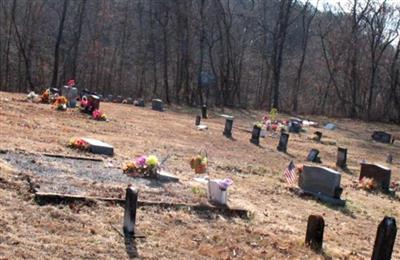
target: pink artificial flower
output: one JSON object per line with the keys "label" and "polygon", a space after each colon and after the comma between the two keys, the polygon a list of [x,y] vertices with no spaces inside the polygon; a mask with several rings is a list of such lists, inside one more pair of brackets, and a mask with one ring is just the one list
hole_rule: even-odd
{"label": "pink artificial flower", "polygon": [[135,163],[138,167],[143,168],[146,166],[146,158],[147,160],[146,156],[143,155],[137,158]]}

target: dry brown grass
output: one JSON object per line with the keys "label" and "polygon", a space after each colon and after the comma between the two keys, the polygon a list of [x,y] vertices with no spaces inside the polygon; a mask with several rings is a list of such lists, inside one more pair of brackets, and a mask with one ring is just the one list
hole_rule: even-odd
{"label": "dry brown grass", "polygon": [[[188,187],[196,186],[188,160],[202,148],[207,149],[210,161],[210,176],[215,177],[231,176],[235,183],[230,192],[230,204],[243,207],[253,212],[251,220],[230,219],[223,216],[201,215],[188,212],[145,207],[138,211],[138,227],[148,238],[136,242],[140,257],[151,259],[210,259],[228,259],[236,257],[242,259],[316,259],[320,258],[349,259],[368,259],[371,255],[377,226],[386,214],[399,218],[399,200],[379,193],[371,193],[353,188],[359,173],[359,161],[363,159],[374,162],[384,162],[389,151],[394,155],[393,180],[399,181],[400,143],[385,145],[372,142],[370,136],[373,131],[382,129],[400,136],[400,127],[381,123],[368,123],[346,119],[312,118],[322,123],[332,121],[340,127],[334,131],[322,130],[324,138],[336,141],[336,145],[318,143],[308,140],[313,135],[314,129],[300,135],[290,135],[288,155],[276,152],[278,138],[261,139],[261,148],[249,143],[250,134],[237,128],[250,128],[252,122],[261,117],[261,112],[224,111],[235,115],[234,141],[222,137],[224,120],[214,114],[222,112],[216,110],[206,122],[210,130],[203,132],[194,129],[194,113],[175,106],[169,111],[162,113],[129,105],[102,103],[102,108],[112,120],[108,123],[91,120],[76,111],[56,112],[48,105],[19,102],[23,95],[0,93],[0,149],[21,149],[35,153],[50,152],[80,155],[66,147],[69,138],[75,136],[89,136],[113,144],[116,152],[115,161],[121,164],[132,157],[142,154],[155,153],[163,157],[168,154],[174,155],[168,161],[168,168],[179,176]],[[23,173],[15,172],[2,162],[0,170],[0,258],[10,259],[21,258],[51,259],[91,258],[95,259],[128,258],[124,242],[112,226],[120,228],[123,212],[122,207],[101,203],[92,206],[76,205],[37,206],[32,200]],[[346,208],[335,208],[308,198],[300,198],[288,189],[282,180],[282,172],[291,159],[302,164],[310,148],[320,149],[323,165],[335,168],[337,146],[346,146],[349,150],[348,158],[349,171],[342,174],[343,198],[348,200]],[[322,214],[325,219],[324,254],[315,254],[305,247],[303,242],[309,214]],[[397,238],[393,258],[400,258],[400,242]]]}

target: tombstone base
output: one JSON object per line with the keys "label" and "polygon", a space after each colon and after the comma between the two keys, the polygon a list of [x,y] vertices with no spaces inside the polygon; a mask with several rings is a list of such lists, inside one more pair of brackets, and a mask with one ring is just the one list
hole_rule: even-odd
{"label": "tombstone base", "polygon": [[223,135],[228,138],[232,138],[232,134],[231,133],[223,132]]}
{"label": "tombstone base", "polygon": [[136,229],[135,230],[134,232],[130,232],[126,230],[122,229],[122,233],[125,237],[129,239],[146,238],[146,236],[141,232]]}
{"label": "tombstone base", "polygon": [[258,146],[259,146],[259,139],[250,139],[250,142]]}
{"label": "tombstone base", "polygon": [[157,173],[157,177],[159,180],[171,182],[179,182],[179,178],[176,176],[164,171],[161,171]]}
{"label": "tombstone base", "polygon": [[345,206],[346,202],[345,200],[340,199],[327,196],[323,194],[309,191],[307,191],[300,189],[300,195],[310,195],[322,201],[330,204],[336,206],[341,206],[341,207]]}

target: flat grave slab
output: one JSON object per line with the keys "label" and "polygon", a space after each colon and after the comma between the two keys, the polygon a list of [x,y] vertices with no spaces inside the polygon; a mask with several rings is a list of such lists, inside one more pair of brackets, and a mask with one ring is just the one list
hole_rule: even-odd
{"label": "flat grave slab", "polygon": [[90,146],[89,151],[95,154],[101,154],[108,155],[112,156],[114,154],[114,150],[113,146],[98,140],[90,138],[82,138],[82,140],[83,140],[89,144]]}

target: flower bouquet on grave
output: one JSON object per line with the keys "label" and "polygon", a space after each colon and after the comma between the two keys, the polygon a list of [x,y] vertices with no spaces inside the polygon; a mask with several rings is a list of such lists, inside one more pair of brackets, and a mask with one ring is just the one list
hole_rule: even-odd
{"label": "flower bouquet on grave", "polygon": [[158,158],[154,155],[150,155],[148,156],[141,156],[137,158],[134,162],[130,162],[126,164],[123,168],[123,172],[129,176],[136,177],[142,177],[157,178],[157,170],[158,172],[160,166]]}
{"label": "flower bouquet on grave", "polygon": [[90,146],[87,142],[80,138],[76,137],[72,138],[71,138],[69,142],[68,147],[75,149],[82,150],[84,151],[89,149],[90,147]]}
{"label": "flower bouquet on grave", "polygon": [[371,178],[363,177],[360,181],[358,185],[358,188],[363,189],[367,191],[371,191],[376,189],[377,187],[377,183]]}
{"label": "flower bouquet on grave", "polygon": [[60,96],[56,97],[56,98],[53,104],[53,105],[57,110],[61,111],[65,111],[67,108],[67,104],[68,100],[63,96]]}
{"label": "flower bouquet on grave", "polygon": [[106,114],[101,111],[102,110],[97,109],[92,112],[92,117],[94,120],[103,121],[107,121],[107,117]]}
{"label": "flower bouquet on grave", "polygon": [[43,103],[49,103],[50,90],[48,89],[47,89],[41,94],[40,99],[40,101]]}
{"label": "flower bouquet on grave", "polygon": [[190,163],[191,168],[194,169],[194,170],[196,174],[200,174],[205,173],[207,168],[208,162],[207,153],[205,152],[204,154],[200,153],[197,155],[191,158]]}
{"label": "flower bouquet on grave", "polygon": [[221,191],[225,191],[227,190],[229,186],[233,185],[233,180],[229,178],[224,178],[226,179],[220,180],[217,181],[219,188]]}

